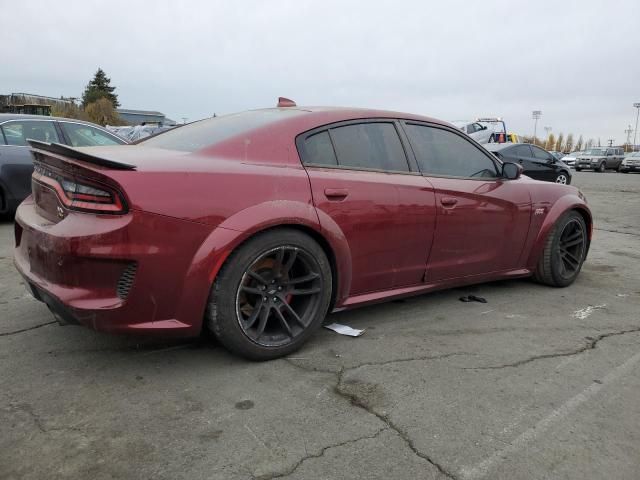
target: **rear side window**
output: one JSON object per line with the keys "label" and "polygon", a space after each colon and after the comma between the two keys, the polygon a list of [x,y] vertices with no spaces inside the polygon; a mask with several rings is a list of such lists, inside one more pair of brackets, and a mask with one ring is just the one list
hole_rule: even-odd
{"label": "rear side window", "polygon": [[115,137],[104,132],[96,128],[87,125],[63,122],[65,123],[60,123],[72,146],[77,147],[115,145],[119,145],[124,143],[123,141],[119,141]]}
{"label": "rear side window", "polygon": [[330,129],[331,137],[337,156],[339,166],[390,171],[408,172],[409,168],[404,150],[395,127],[393,123],[370,123],[354,124]]}
{"label": "rear side window", "polygon": [[323,165],[337,165],[337,161],[328,131],[323,131],[307,138],[304,144],[305,162],[310,164]]}
{"label": "rear side window", "polygon": [[269,124],[304,114],[301,110],[289,108],[276,109],[254,110],[211,118],[169,130],[158,135],[142,140],[141,144],[150,147],[191,152],[197,151],[234,137],[242,135]]}
{"label": "rear side window", "polygon": [[49,121],[10,121],[2,125],[2,132],[7,145],[20,146],[28,146],[27,139],[31,139],[46,142],[54,142],[58,143],[59,139],[53,122]]}
{"label": "rear side window", "polygon": [[495,178],[498,173],[492,160],[477,147],[461,136],[443,129],[414,124],[406,124],[406,130],[421,170],[425,174],[459,177],[488,177]]}
{"label": "rear side window", "polygon": [[517,145],[519,146],[515,146],[511,151],[512,156],[522,157],[531,157],[532,155],[530,147],[527,145]]}
{"label": "rear side window", "polygon": [[548,160],[550,156],[547,152],[539,148],[535,147],[531,147],[532,150],[535,158],[538,159],[544,160]]}

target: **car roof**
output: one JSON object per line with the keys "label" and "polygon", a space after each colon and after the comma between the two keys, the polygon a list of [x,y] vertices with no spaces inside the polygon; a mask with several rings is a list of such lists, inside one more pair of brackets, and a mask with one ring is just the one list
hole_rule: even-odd
{"label": "car roof", "polygon": [[74,122],[87,125],[93,126],[104,130],[104,127],[94,123],[87,121],[76,119],[60,117],[46,116],[40,115],[22,114],[4,113],[0,113],[0,124],[6,121],[15,120],[46,120],[61,121]]}
{"label": "car roof", "polygon": [[524,144],[522,143],[514,143],[510,142],[508,143],[488,143],[483,145],[484,148],[490,151],[498,151],[512,146]]}

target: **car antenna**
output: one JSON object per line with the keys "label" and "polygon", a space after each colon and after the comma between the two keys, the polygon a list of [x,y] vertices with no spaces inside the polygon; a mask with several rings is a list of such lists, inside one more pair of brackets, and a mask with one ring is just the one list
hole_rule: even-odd
{"label": "car antenna", "polygon": [[297,107],[296,103],[292,100],[285,97],[279,97],[277,107]]}

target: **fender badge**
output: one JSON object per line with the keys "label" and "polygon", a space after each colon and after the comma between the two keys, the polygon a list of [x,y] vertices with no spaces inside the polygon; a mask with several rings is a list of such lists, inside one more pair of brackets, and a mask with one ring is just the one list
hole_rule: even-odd
{"label": "fender badge", "polygon": [[59,218],[64,218],[64,211],[62,207],[58,206],[57,207],[57,214]]}
{"label": "fender badge", "polygon": [[534,215],[543,215],[545,213],[545,209],[543,208],[536,208],[534,212]]}

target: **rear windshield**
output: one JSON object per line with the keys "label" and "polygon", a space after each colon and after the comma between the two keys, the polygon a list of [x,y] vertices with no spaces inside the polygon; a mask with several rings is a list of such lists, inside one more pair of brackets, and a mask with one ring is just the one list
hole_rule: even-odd
{"label": "rear windshield", "polygon": [[150,147],[182,151],[193,152],[256,129],[271,123],[287,119],[305,113],[297,109],[266,109],[249,111],[210,118],[167,131],[156,136],[143,140],[140,144]]}

